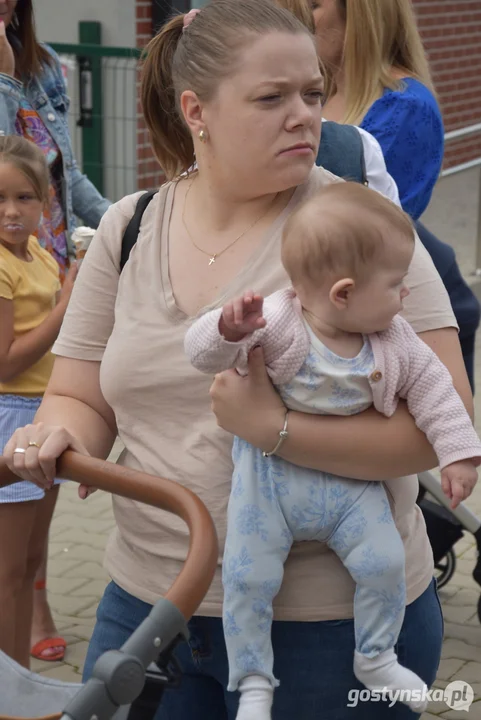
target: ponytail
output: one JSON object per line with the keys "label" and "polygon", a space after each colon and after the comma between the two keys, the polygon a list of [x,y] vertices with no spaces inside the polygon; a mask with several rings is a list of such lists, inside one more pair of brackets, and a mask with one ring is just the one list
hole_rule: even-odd
{"label": "ponytail", "polygon": [[145,49],[146,57],[143,68],[141,84],[141,99],[144,117],[148,128],[154,153],[166,176],[169,180],[190,168],[195,161],[192,137],[180,114],[173,82],[172,71],[174,56],[183,31],[183,15],[178,15],[170,20],[150,42]]}

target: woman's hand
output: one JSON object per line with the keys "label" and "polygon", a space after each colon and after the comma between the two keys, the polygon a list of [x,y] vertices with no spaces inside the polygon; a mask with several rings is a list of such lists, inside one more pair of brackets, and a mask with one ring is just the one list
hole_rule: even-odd
{"label": "woman's hand", "polygon": [[[85,447],[63,427],[45,425],[41,423],[24,426],[16,430],[4,448],[3,455],[10,470],[22,479],[32,482],[44,490],[52,488],[56,473],[56,462],[65,450],[69,449],[84,455],[90,455]],[[19,449],[22,452],[14,452]]]}
{"label": "woman's hand", "polygon": [[212,409],[217,419],[218,425],[227,431],[240,437],[255,446],[265,451],[270,451],[279,439],[279,433],[283,427],[285,415],[285,406],[272,385],[266,370],[262,348],[258,347],[250,351],[248,375],[243,377],[238,374],[236,370],[228,370],[215,376],[210,392],[212,400]]}
{"label": "woman's hand", "polygon": [[2,19],[0,22],[0,73],[14,77],[15,73],[15,57],[11,46],[7,38],[5,24]]}
{"label": "woman's hand", "polygon": [[63,304],[66,310],[68,305],[73,289],[76,278],[78,274],[79,267],[77,262],[75,260],[71,265],[67,274],[64,281],[62,288],[59,294],[59,304]]}

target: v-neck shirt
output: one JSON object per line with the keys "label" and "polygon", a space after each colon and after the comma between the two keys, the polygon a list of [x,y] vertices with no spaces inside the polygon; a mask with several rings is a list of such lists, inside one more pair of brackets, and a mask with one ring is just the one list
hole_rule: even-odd
{"label": "v-neck shirt", "polygon": [[[193,320],[177,307],[169,275],[169,231],[175,184],[170,182],[161,188],[146,210],[137,242],[119,278],[121,238],[132,215],[140,193],[124,198],[107,211],[84,259],[54,352],[61,356],[101,362],[100,377],[102,393],[115,414],[119,435],[125,446],[118,463],[179,482],[200,496],[215,520],[220,546],[219,564],[213,583],[198,613],[218,617],[222,612],[221,562],[226,528],[226,511],[232,482],[231,435],[218,427],[210,406],[209,388],[213,379],[193,369],[184,352],[184,335]],[[173,515],[123,498],[113,497],[116,526],[108,542],[105,565],[113,580],[128,592],[150,604],[166,592],[178,574],[188,551],[188,530],[182,521]],[[354,582],[332,550],[319,543],[302,543],[295,545],[286,563],[283,585],[275,601],[275,618],[287,620],[322,620],[352,617]],[[313,169],[306,183],[296,189],[287,207],[267,232],[263,242],[205,310],[220,306],[251,286],[266,296],[289,285],[280,255],[282,228],[289,213],[323,185],[339,179],[319,167]],[[414,601],[428,586],[433,575],[433,558],[422,515],[416,503],[418,488],[417,478],[411,477],[385,482],[395,520],[405,546],[408,602]],[[418,240],[406,282],[412,293],[406,298],[403,314],[417,332],[457,326],[445,288],[423,246]]]}

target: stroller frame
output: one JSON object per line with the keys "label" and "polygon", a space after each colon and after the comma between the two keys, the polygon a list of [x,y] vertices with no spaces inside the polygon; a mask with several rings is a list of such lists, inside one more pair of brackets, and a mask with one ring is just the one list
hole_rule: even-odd
{"label": "stroller frame", "polygon": [[[213,521],[204,504],[196,495],[179,484],[113,464],[67,451],[57,461],[57,477],[91,485],[102,490],[158,507],[181,517],[188,524],[190,538],[189,551],[182,569],[166,595],[155,604],[150,613],[119,650],[108,651],[97,659],[90,679],[76,691],[61,713],[42,717],[38,720],[109,720],[115,716],[116,720],[148,720],[154,716],[165,687],[178,684],[180,673],[173,656],[176,644],[189,638],[187,623],[202,601],[210,586],[218,563],[218,541]],[[21,480],[7,469],[0,456],[0,487]],[[21,720],[10,716],[0,716],[0,720]]]}

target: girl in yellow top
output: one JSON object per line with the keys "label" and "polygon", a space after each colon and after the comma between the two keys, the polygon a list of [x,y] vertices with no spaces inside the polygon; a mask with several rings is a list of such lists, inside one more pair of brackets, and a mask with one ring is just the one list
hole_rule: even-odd
{"label": "girl in yellow top", "polygon": [[[1,136],[0,141],[0,448],[1,452],[15,429],[32,423],[47,385],[53,365],[53,357],[50,350],[59,332],[77,272],[74,265],[61,290],[57,263],[39,244],[34,236],[45,204],[49,196],[49,175],[43,153],[31,142],[17,136]],[[41,561],[58,492],[58,484],[45,493],[31,482],[24,481],[0,490],[0,649],[27,668],[29,664],[34,582],[35,575]],[[25,449],[19,449],[28,465],[29,446],[27,442]]]}

